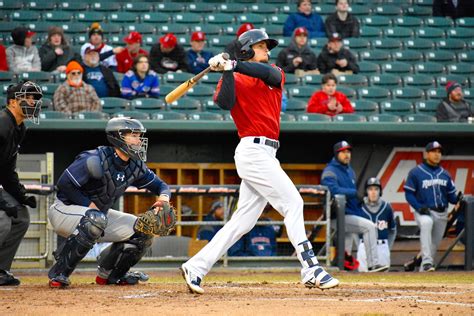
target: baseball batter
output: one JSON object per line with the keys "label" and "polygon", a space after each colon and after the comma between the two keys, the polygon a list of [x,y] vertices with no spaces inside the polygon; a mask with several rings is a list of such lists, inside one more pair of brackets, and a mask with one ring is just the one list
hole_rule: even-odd
{"label": "baseball batter", "polygon": [[[376,225],[378,233],[377,246],[377,256],[380,264],[386,266],[390,267],[390,250],[392,247],[396,237],[396,223],[391,205],[382,199],[382,186],[379,179],[373,177],[368,179],[365,185],[365,196],[362,205],[363,216],[370,220]],[[368,268],[365,247],[362,241],[361,241],[358,247],[357,258],[359,262],[358,272],[368,272]]]}
{"label": "baseball batter", "polygon": [[[63,173],[58,182],[57,200],[52,205],[48,213],[49,219],[57,234],[68,238],[54,253],[56,261],[48,273],[50,287],[56,288],[70,286],[69,277],[79,262],[97,242],[112,242],[112,244],[102,252],[98,259],[99,266],[96,281],[99,285],[112,284],[136,284],[147,279],[143,274],[128,272],[131,267],[138,263],[152,243],[153,235],[167,235],[174,226],[175,220],[173,211],[169,206],[170,191],[168,185],[154,174],[145,164],[148,140],[142,136],[147,131],[139,120],[127,118],[114,118],[107,123],[106,130],[107,139],[113,146],[102,146],[92,150],[80,153],[75,160]],[[123,195],[127,187],[132,185],[141,188],[145,188],[159,196],[158,200],[146,214],[136,216],[111,209],[116,200]]]}
{"label": "baseball batter", "polygon": [[447,208],[449,203],[456,204],[457,200],[456,189],[449,173],[439,165],[442,157],[442,147],[439,142],[435,141],[427,144],[425,151],[425,161],[412,169],[409,173],[404,186],[406,199],[410,205],[415,211],[415,219],[420,229],[420,238],[422,262],[420,266],[420,272],[434,271],[434,258],[439,244],[442,239],[446,226],[448,218],[448,212]]}
{"label": "baseball batter", "polygon": [[285,79],[283,71],[275,66],[268,64],[269,52],[279,43],[261,30],[255,29],[246,32],[239,36],[238,40],[241,47],[239,56],[241,61],[227,60],[220,54],[210,59],[209,64],[213,71],[224,71],[216,90],[214,99],[221,108],[230,110],[238,131],[240,142],[236,148],[234,157],[238,175],[242,179],[237,209],[230,220],[199,253],[183,264],[181,269],[189,290],[193,293],[203,294],[201,281],[211,268],[232,245],[253,228],[268,201],[283,217],[289,238],[296,251],[302,266],[301,275],[304,286],[325,289],[337,286],[340,282],[327,273],[320,265],[306,236],[303,215],[303,201],[293,183],[283,170],[275,156],[279,146],[280,114],[282,93]]}

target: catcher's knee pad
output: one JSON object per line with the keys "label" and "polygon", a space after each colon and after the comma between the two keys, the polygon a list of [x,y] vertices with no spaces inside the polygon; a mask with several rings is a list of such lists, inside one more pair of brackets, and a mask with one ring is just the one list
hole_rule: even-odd
{"label": "catcher's knee pad", "polygon": [[96,242],[102,235],[107,223],[107,218],[104,213],[89,208],[81,219],[77,227],[78,234],[69,236],[67,240],[54,252],[54,255],[56,262],[50,270],[48,276],[51,278],[61,275],[68,277],[73,271],[77,265],[86,255]]}
{"label": "catcher's knee pad", "polygon": [[117,283],[129,270],[133,266],[139,262],[151,245],[153,237],[140,233],[135,233],[130,239],[124,242],[114,243],[103,251],[98,258],[99,267],[98,272],[100,278],[107,279],[109,283]]}

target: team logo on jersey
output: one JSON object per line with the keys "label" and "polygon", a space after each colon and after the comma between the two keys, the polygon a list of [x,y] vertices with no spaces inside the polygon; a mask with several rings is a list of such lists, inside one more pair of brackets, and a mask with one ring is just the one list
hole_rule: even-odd
{"label": "team logo on jersey", "polygon": [[377,226],[378,230],[383,230],[388,229],[388,222],[384,220],[381,220],[377,221]]}
{"label": "team logo on jersey", "polygon": [[122,181],[122,183],[125,179],[125,175],[120,173],[118,173],[117,176],[116,180],[118,181]]}
{"label": "team logo on jersey", "polygon": [[422,183],[422,188],[425,189],[426,189],[432,186],[447,186],[447,180],[439,179],[433,179],[429,180],[423,180]]}

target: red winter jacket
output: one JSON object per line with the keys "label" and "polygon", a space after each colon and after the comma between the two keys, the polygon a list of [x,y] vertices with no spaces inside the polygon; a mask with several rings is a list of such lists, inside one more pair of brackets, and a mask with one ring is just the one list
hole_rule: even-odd
{"label": "red winter jacket", "polygon": [[4,46],[2,45],[0,45],[0,71],[8,71],[8,67],[6,55],[6,50]]}
{"label": "red winter jacket", "polygon": [[148,53],[144,50],[140,48],[138,53],[131,55],[128,49],[125,49],[120,53],[116,55],[117,65],[117,71],[121,73],[125,73],[132,68],[133,64],[133,60],[136,56],[140,55],[144,55],[148,56]]}
{"label": "red winter jacket", "polygon": [[[317,113],[324,114],[332,116],[339,114],[348,113],[353,113],[354,110],[349,100],[343,93],[336,91],[333,96],[328,96],[324,91],[319,91],[314,93],[310,99],[308,104],[307,113]],[[337,102],[342,105],[342,111],[338,113],[334,111],[329,110],[328,105],[330,98],[336,98]]]}

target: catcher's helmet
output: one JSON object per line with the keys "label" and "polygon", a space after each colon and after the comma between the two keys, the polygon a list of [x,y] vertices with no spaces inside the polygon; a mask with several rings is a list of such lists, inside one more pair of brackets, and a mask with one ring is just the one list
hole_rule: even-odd
{"label": "catcher's helmet", "polygon": [[264,31],[260,29],[254,29],[247,31],[242,34],[238,37],[239,44],[241,45],[239,59],[243,60],[247,60],[252,58],[255,53],[251,47],[253,45],[257,43],[262,41],[266,41],[268,50],[270,50],[274,48],[278,45],[278,41],[274,39],[269,38],[268,34]]}
{"label": "catcher's helmet", "polygon": [[39,124],[39,114],[41,109],[43,93],[39,85],[33,82],[29,81],[23,81],[16,84],[10,85],[7,90],[7,95],[8,103],[10,99],[15,99],[18,103],[27,119],[31,121],[35,124]]}
{"label": "catcher's helmet", "polygon": [[118,118],[114,118],[108,121],[106,128],[106,135],[108,140],[114,147],[118,148],[132,158],[141,160],[146,162],[146,158],[148,143],[148,138],[140,137],[140,142],[137,144],[129,144],[125,141],[125,137],[127,133],[140,133],[142,137],[146,130],[146,129],[140,121],[127,117],[120,117]]}
{"label": "catcher's helmet", "polygon": [[365,187],[365,193],[367,196],[367,191],[368,187],[373,186],[375,186],[379,188],[379,196],[382,196],[382,186],[380,180],[374,177],[370,177],[366,182]]}

